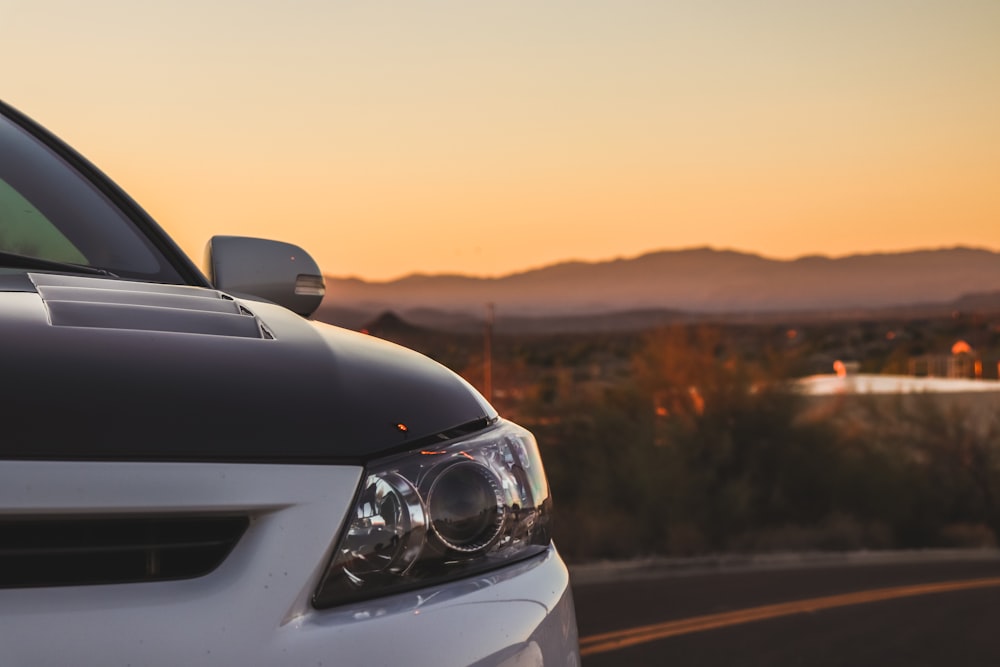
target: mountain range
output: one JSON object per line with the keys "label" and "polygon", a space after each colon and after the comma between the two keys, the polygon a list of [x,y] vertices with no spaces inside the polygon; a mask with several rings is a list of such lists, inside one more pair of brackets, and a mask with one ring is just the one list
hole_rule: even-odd
{"label": "mountain range", "polygon": [[355,278],[326,277],[327,296],[317,317],[330,320],[338,311],[349,320],[390,310],[402,314],[436,313],[482,321],[487,303],[494,304],[499,318],[587,318],[613,313],[658,312],[735,316],[772,313],[827,313],[949,304],[961,299],[980,304],[996,304],[995,292],[1000,292],[1000,253],[966,246],[945,249],[856,255],[837,258],[809,256],[791,260],[777,260],[750,253],[702,248],[653,252],[633,258],[598,262],[567,262],[494,278],[481,278],[457,275],[412,275],[392,281],[368,282]]}

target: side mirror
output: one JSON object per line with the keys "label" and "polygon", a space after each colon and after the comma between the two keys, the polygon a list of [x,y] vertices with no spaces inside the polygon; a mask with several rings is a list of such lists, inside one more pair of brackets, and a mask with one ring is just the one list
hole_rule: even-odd
{"label": "side mirror", "polygon": [[207,245],[206,254],[210,280],[217,289],[259,297],[285,307],[305,317],[311,315],[319,306],[325,293],[325,286],[322,274],[316,262],[300,247],[282,242],[256,238],[229,236],[214,236]]}

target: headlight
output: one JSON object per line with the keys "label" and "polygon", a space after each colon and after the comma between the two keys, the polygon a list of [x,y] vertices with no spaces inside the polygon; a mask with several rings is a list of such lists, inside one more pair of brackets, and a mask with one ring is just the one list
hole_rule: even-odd
{"label": "headlight", "polygon": [[548,544],[551,501],[537,446],[530,432],[503,420],[489,430],[460,441],[385,458],[370,465],[336,551],[314,597],[314,605],[321,608],[431,585],[491,569],[545,550]]}

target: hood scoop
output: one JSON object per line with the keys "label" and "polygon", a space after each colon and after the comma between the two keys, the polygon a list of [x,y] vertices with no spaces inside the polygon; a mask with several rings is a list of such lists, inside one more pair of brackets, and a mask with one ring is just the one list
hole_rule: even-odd
{"label": "hood scoop", "polygon": [[29,276],[48,311],[50,323],[54,326],[78,327],[199,334],[248,338],[273,338],[257,317],[229,296],[217,291],[202,288],[50,274],[33,274]]}

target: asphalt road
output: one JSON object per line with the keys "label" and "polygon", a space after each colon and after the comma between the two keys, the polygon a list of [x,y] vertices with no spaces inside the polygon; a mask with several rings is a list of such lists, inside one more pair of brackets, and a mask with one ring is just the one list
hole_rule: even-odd
{"label": "asphalt road", "polygon": [[612,665],[769,665],[906,665],[1000,665],[1000,559],[895,564],[818,566],[784,569],[773,568],[643,577],[573,585],[584,667]]}

